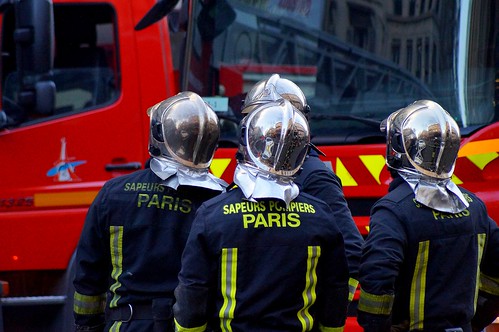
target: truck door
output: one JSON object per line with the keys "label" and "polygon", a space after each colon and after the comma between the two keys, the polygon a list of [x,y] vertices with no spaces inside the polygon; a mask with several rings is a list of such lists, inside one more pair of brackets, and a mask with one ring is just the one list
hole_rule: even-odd
{"label": "truck door", "polygon": [[[54,3],[52,23],[20,22],[19,16],[27,17],[20,7],[2,8],[0,47],[2,52],[1,71],[2,115],[0,123],[0,228],[3,235],[0,244],[0,280],[9,280],[11,296],[34,296],[25,286],[17,285],[20,279],[12,277],[15,271],[36,271],[40,273],[65,270],[76,245],[87,208],[104,182],[112,177],[141,168],[146,154],[144,119],[146,113],[130,100],[123,104],[122,73],[118,51],[118,29],[116,8],[104,3]],[[38,51],[31,57],[22,52],[22,48],[33,40],[21,38],[24,32],[37,36],[37,29],[48,28],[53,29],[53,57],[49,70],[30,71],[29,61],[36,64]],[[12,3],[48,3],[52,7],[51,1],[33,0]],[[45,294],[39,282],[36,296]]]}

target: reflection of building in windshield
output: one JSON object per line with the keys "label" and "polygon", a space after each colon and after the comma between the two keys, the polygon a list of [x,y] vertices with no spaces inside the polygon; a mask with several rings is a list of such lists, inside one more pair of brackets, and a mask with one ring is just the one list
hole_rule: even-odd
{"label": "reflection of building in windshield", "polygon": [[[277,73],[293,81],[302,88],[312,109],[311,116],[330,121],[316,121],[312,125],[316,134],[331,132],[331,125],[339,130],[368,129],[365,124],[352,117],[337,117],[346,115],[375,120],[384,119],[389,113],[418,99],[434,99],[463,123],[471,123],[465,112],[480,108],[479,100],[493,100],[493,72],[490,67],[491,47],[486,43],[492,39],[490,21],[494,16],[490,14],[491,2],[487,1],[473,7],[464,1],[444,0],[326,0],[308,1],[286,0],[223,0],[224,5],[213,11],[224,27],[208,47],[202,43],[199,20],[194,35],[189,80],[190,86],[236,99],[257,82]],[[470,10],[464,13],[471,21],[468,35],[478,36],[470,42],[459,34],[464,30],[459,25],[464,22],[459,11]],[[226,6],[236,15],[229,20],[223,16]],[[468,43],[475,45],[460,53],[459,46]],[[478,22],[489,22],[482,27],[476,26]],[[488,122],[484,114],[480,122]],[[479,120],[476,114],[473,121]]]}
{"label": "reflection of building in windshield", "polygon": [[[425,83],[429,83],[437,68],[438,62],[437,57],[441,51],[437,47],[442,44],[439,28],[446,23],[444,17],[438,15],[440,1],[388,0],[376,2],[352,0],[353,1],[335,1],[330,3],[324,23],[324,29],[340,38],[341,40],[375,54],[407,70]],[[452,11],[452,3],[450,8],[445,10]]]}
{"label": "reflection of building in windshield", "polygon": [[[375,2],[364,0],[324,1],[297,1],[271,0],[265,1],[243,0],[230,2],[237,14],[235,21],[229,28],[223,41],[219,39],[215,49],[224,51],[220,57],[215,56],[215,63],[224,70],[229,67],[230,73],[241,72],[243,76],[243,90],[247,90],[251,85],[275,72],[294,81],[302,88],[316,113],[354,113],[364,117],[380,119],[390,110],[405,106],[415,99],[431,99],[434,95],[431,88],[433,76],[438,68],[437,56],[443,52],[437,49],[437,45],[441,45],[438,22],[446,22],[444,18],[437,17],[437,6],[444,2],[430,1],[379,1]],[[229,98],[235,89],[233,85],[225,88]],[[449,19],[455,18],[448,9]],[[230,49],[222,45],[234,45]],[[449,23],[450,29],[454,29],[454,25]]]}

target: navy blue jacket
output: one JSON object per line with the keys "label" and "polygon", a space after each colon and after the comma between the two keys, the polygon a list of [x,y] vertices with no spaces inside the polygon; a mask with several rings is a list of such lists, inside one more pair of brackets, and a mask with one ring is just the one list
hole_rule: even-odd
{"label": "navy blue jacket", "polygon": [[256,202],[247,201],[238,187],[204,203],[198,211],[182,259],[182,269],[179,275],[179,285],[175,292],[177,301],[173,308],[177,329],[196,328],[203,329],[207,324],[217,332],[222,324],[225,330],[240,331],[310,331],[314,325],[318,329],[324,327],[341,328],[345,323],[348,300],[348,270],[342,236],[336,224],[330,220],[331,211],[324,202],[304,193],[300,194],[287,209],[281,200],[267,199]]}
{"label": "navy blue jacket", "polygon": [[[180,270],[180,258],[197,209],[204,201],[217,195],[219,192],[196,187],[181,186],[176,190],[160,185],[161,180],[149,168],[108,181],[99,192],[88,211],[77,249],[76,259],[75,296],[75,310],[76,324],[82,326],[95,326],[103,321],[101,300],[107,296],[107,308],[125,307],[129,304],[148,304],[161,311],[170,310],[173,303],[173,292],[178,282],[177,274]],[[150,330],[151,326],[147,327],[143,322],[134,322],[137,326],[134,330]]]}
{"label": "navy blue jacket", "polygon": [[334,219],[344,238],[345,248],[351,278],[350,283],[350,299],[357,286],[358,273],[364,240],[357,227],[353,219],[342,190],[341,181],[335,173],[325,165],[323,161],[319,159],[317,152],[311,150],[304,162],[301,170],[294,182],[300,186],[301,191],[311,195],[320,199],[327,203],[333,212]]}
{"label": "navy blue jacket", "polygon": [[401,326],[409,330],[442,331],[447,328],[459,327],[466,331],[471,331],[470,322],[474,314],[475,298],[478,291],[479,266],[482,258],[491,247],[498,244],[489,241],[491,235],[498,227],[488,215],[484,204],[475,194],[460,188],[469,203],[469,207],[460,213],[446,213],[431,209],[417,202],[410,186],[401,177],[396,177],[389,187],[389,193],[374,205],[371,212],[370,231],[364,247],[360,270],[361,295],[359,303],[358,322],[368,331],[389,331],[389,316],[391,313],[391,324]]}

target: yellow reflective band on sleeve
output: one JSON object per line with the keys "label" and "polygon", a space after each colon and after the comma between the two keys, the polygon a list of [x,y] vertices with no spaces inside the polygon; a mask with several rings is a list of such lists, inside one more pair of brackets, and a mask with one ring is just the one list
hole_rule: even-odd
{"label": "yellow reflective band on sleeve", "polygon": [[302,297],[304,302],[302,309],[298,310],[297,316],[299,320],[302,325],[303,331],[310,331],[313,326],[313,318],[309,312],[309,308],[315,303],[316,297],[317,275],[316,271],[319,258],[321,255],[321,248],[318,246],[309,246],[307,250],[308,252],[307,264],[307,268],[305,276],[305,288],[302,293]]}
{"label": "yellow reflective band on sleeve", "polygon": [[344,326],[340,327],[326,327],[321,324],[319,324],[319,331],[322,332],[343,332],[344,330]]}
{"label": "yellow reflective band on sleeve", "polygon": [[429,241],[424,241],[419,243],[419,247],[413,276],[411,284],[410,311],[410,330],[423,330],[424,316],[425,291],[426,285],[426,279],[429,250]]}
{"label": "yellow reflective band on sleeve", "polygon": [[105,294],[96,295],[94,296],[90,296],[81,294],[75,291],[74,294],[74,311],[76,314],[85,315],[99,314],[104,312],[105,304]]}
{"label": "yellow reflective band on sleeve", "polygon": [[365,312],[373,314],[382,315],[388,315],[391,313],[394,299],[394,295],[389,294],[379,295],[371,294],[363,290],[361,285],[360,297],[359,300],[358,309]]}
{"label": "yellow reflective band on sleeve", "polygon": [[482,233],[478,234],[477,233],[478,261],[478,262],[476,270],[476,283],[475,287],[474,304],[474,308],[476,312],[476,307],[478,299],[478,295],[480,287],[481,287],[480,273],[480,265],[485,247],[486,239],[486,234]]}
{"label": "yellow reflective band on sleeve", "polygon": [[236,292],[237,270],[237,255],[238,251],[237,248],[223,248],[221,255],[221,291],[223,298],[223,304],[219,312],[221,330],[225,332],[232,332],[231,322],[234,317],[234,312],[236,305]]}
{"label": "yellow reflective band on sleeve", "polygon": [[348,282],[349,288],[349,295],[348,300],[351,301],[353,300],[354,295],[359,283],[359,281],[353,278],[349,278],[349,284]]}
{"label": "yellow reflective band on sleeve", "polygon": [[207,324],[201,325],[203,326],[190,328],[183,327],[178,323],[176,319],[174,319],[175,327],[175,331],[180,332],[202,332],[206,330],[207,326]]}
{"label": "yellow reflective band on sleeve", "polygon": [[112,269],[111,278],[116,281],[110,286],[110,290],[114,295],[110,302],[110,308],[117,307],[117,302],[122,297],[116,294],[116,290],[121,286],[121,282],[117,279],[121,276],[123,269],[122,262],[123,264],[123,226],[110,226],[110,249],[112,265]]}
{"label": "yellow reflective band on sleeve", "polygon": [[110,326],[109,332],[119,332],[123,322],[121,321],[114,321],[114,322],[111,327]]}
{"label": "yellow reflective band on sleeve", "polygon": [[495,296],[499,296],[499,278],[494,278],[481,273],[480,276],[480,290]]}

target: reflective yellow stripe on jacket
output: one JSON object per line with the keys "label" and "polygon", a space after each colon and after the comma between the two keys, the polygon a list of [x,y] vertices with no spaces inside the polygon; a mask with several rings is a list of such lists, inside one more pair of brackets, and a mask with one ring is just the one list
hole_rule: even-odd
{"label": "reflective yellow stripe on jacket", "polygon": [[176,319],[174,319],[175,325],[175,331],[182,332],[202,332],[206,330],[207,326],[207,324],[202,325],[204,326],[189,328],[183,327],[180,325],[179,324]]}
{"label": "reflective yellow stripe on jacket", "polygon": [[321,324],[319,324],[319,331],[322,332],[343,332],[344,330],[344,326],[340,327],[334,327],[336,328],[330,327],[326,327]]}
{"label": "reflective yellow stripe on jacket", "polygon": [[231,322],[234,317],[234,312],[236,305],[236,292],[237,270],[237,248],[223,248],[221,256],[221,290],[224,301],[219,313],[221,329],[223,331],[232,332]]}
{"label": "reflective yellow stripe on jacket", "polygon": [[116,290],[121,286],[121,282],[117,279],[121,276],[123,269],[123,226],[110,226],[110,249],[112,265],[113,267],[111,275],[112,279],[116,281],[111,285],[110,290],[114,295],[110,302],[110,308],[117,307],[117,303],[120,298],[120,296],[116,294]]}
{"label": "reflective yellow stripe on jacket", "polygon": [[317,246],[309,246],[308,251],[307,268],[305,278],[306,283],[303,291],[302,296],[304,303],[303,307],[297,314],[298,318],[302,325],[303,331],[310,331],[313,326],[313,317],[310,315],[309,310],[310,306],[314,304],[316,299],[317,274],[316,270],[319,258],[321,254],[321,248]]}
{"label": "reflective yellow stripe on jacket", "polygon": [[418,255],[417,255],[415,267],[411,285],[410,310],[410,328],[412,329],[423,330],[425,293],[426,285],[426,278],[428,261],[429,251],[429,240],[419,243]]}
{"label": "reflective yellow stripe on jacket", "polygon": [[485,247],[486,239],[486,234],[482,233],[478,235],[477,241],[478,249],[478,261],[476,275],[475,295],[474,300],[474,310],[476,311],[479,290],[481,289],[481,282],[482,284],[481,278],[480,265]]}
{"label": "reflective yellow stripe on jacket", "polygon": [[359,281],[353,278],[349,278],[349,285],[348,283],[349,291],[349,296],[348,300],[351,301],[353,300],[354,295],[359,283]]}
{"label": "reflective yellow stripe on jacket", "polygon": [[495,296],[499,296],[499,278],[494,278],[481,273],[480,276],[480,290]]}
{"label": "reflective yellow stripe on jacket", "polygon": [[361,285],[360,297],[359,300],[358,309],[365,312],[372,314],[383,315],[390,315],[392,308],[394,299],[394,295],[389,294],[379,295],[371,294],[363,290]]}
{"label": "reflective yellow stripe on jacket", "polygon": [[105,304],[105,294],[103,294],[92,296],[85,295],[75,292],[74,295],[74,312],[77,314],[86,315],[99,314],[104,312]]}

